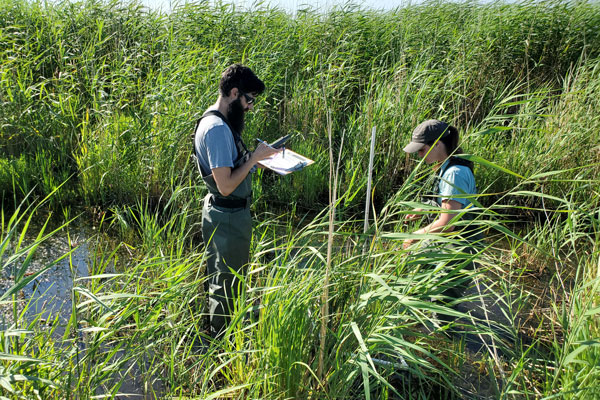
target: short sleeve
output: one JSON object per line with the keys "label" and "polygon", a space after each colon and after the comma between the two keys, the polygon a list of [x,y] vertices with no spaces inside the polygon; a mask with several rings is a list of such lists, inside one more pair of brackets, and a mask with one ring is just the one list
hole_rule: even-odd
{"label": "short sleeve", "polygon": [[201,119],[196,130],[195,141],[195,148],[201,170],[203,174],[210,174],[211,169],[223,167],[234,168],[234,160],[237,160],[238,152],[231,131],[224,121],[218,117],[213,115],[209,115]]}
{"label": "short sleeve", "polygon": [[440,201],[447,200],[454,200],[462,204],[463,208],[467,207],[471,202],[469,198],[476,194],[475,180],[473,174],[469,168],[465,166],[452,166],[445,171],[439,183],[439,193]]}
{"label": "short sleeve", "polygon": [[204,139],[205,141],[207,159],[210,169],[222,167],[228,167],[233,168],[234,162],[232,155],[232,148],[235,149],[235,146],[232,135],[225,125],[217,125],[207,131]]}

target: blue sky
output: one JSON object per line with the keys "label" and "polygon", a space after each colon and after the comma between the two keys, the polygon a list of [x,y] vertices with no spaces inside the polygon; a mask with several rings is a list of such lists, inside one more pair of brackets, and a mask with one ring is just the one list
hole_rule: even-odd
{"label": "blue sky", "polygon": [[[342,0],[262,0],[262,2],[278,7],[292,13],[303,6],[309,5],[313,8],[325,11],[333,5],[346,3],[348,1]],[[368,0],[358,1],[354,0],[353,4],[361,5],[366,8],[381,9],[390,9],[409,4],[411,0]],[[140,0],[142,4],[155,9],[161,9],[167,12],[178,1],[182,4],[185,0]],[[254,0],[226,0],[227,3],[232,3],[244,8],[251,8],[256,1]],[[200,0],[197,0],[187,1],[192,2]],[[416,2],[413,0],[412,3]]]}

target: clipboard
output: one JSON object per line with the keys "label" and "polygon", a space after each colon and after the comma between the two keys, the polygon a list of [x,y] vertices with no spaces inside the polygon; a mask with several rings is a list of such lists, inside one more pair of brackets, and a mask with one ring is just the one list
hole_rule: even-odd
{"label": "clipboard", "polygon": [[307,166],[313,164],[314,161],[286,148],[285,150],[258,162],[262,166],[271,170],[281,175],[286,175],[296,171],[300,171]]}

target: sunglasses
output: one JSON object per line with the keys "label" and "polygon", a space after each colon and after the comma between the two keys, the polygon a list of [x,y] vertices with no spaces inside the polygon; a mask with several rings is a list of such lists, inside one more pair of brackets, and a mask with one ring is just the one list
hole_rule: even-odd
{"label": "sunglasses", "polygon": [[254,103],[256,100],[256,98],[251,96],[252,95],[246,94],[248,93],[241,92],[245,99],[247,104],[250,105],[254,104]]}

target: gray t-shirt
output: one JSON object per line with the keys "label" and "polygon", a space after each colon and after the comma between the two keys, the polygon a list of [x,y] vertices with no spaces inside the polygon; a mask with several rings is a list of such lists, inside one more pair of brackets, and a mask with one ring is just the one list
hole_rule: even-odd
{"label": "gray t-shirt", "polygon": [[203,170],[210,174],[212,169],[222,167],[234,168],[234,160],[238,158],[238,153],[231,130],[222,119],[214,115],[210,115],[203,118],[200,122],[195,133],[195,144],[196,152],[199,158],[199,162]]}

